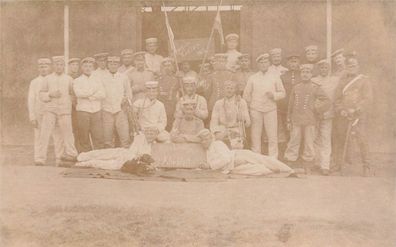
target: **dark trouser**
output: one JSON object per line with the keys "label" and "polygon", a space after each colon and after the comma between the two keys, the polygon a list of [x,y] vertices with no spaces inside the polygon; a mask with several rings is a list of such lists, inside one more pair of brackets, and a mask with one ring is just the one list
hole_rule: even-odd
{"label": "dark trouser", "polygon": [[72,109],[71,118],[72,122],[72,126],[73,134],[75,138],[75,146],[78,152],[78,153],[82,152],[82,148],[81,147],[79,137],[78,139],[79,134],[78,130],[79,128],[77,112],[75,108],[75,106],[73,106]]}
{"label": "dark trouser", "polygon": [[[82,111],[77,111],[78,123],[78,137],[81,148],[81,152],[85,152],[90,151],[93,149],[100,149],[104,148],[103,126],[102,113],[101,111],[95,113],[91,113]],[[92,140],[93,147],[92,148],[91,143],[90,136]]]}
{"label": "dark trouser", "polygon": [[[356,156],[352,153],[355,148],[352,147],[355,145],[359,151],[362,162],[364,166],[369,166],[370,160],[369,154],[369,150],[367,132],[367,121],[365,117],[360,118],[356,125],[352,126],[349,135],[349,139],[347,144],[345,144],[347,137],[348,125],[351,124],[351,120],[343,117],[336,117],[334,124],[334,129],[333,129],[335,144],[334,154],[336,163],[338,167],[342,167],[345,162],[352,163],[352,158]],[[344,148],[346,146],[345,161],[343,156],[344,152]]]}

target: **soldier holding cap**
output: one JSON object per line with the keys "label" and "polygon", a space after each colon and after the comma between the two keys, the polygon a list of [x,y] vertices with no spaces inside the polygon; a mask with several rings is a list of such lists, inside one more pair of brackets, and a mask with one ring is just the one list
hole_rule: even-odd
{"label": "soldier holding cap", "polygon": [[280,48],[273,48],[275,49],[271,49],[269,53],[270,55],[271,65],[269,69],[269,71],[273,72],[279,75],[280,76],[284,74],[288,69],[281,64],[282,62],[282,49]]}
{"label": "soldier holding cap", "polygon": [[147,38],[145,41],[146,45],[146,49],[145,60],[147,68],[155,74],[157,75],[160,73],[161,65],[163,58],[162,56],[157,54],[158,46],[158,39],[153,37],[151,38]]}
{"label": "soldier holding cap", "polygon": [[159,85],[158,81],[147,81],[145,84],[145,97],[137,100],[133,104],[133,110],[139,124],[139,127],[146,133],[150,133],[150,136],[154,131],[154,137],[153,139],[159,142],[168,142],[170,139],[169,133],[164,129],[167,125],[167,117],[165,107],[163,103],[157,99],[159,90]]}
{"label": "soldier holding cap", "polygon": [[[28,103],[29,119],[31,124],[34,129],[34,158],[35,164],[40,165],[44,164],[39,161],[39,151],[40,131],[42,124],[42,120],[44,112],[45,105],[40,99],[40,91],[45,77],[51,73],[51,69],[52,61],[48,58],[39,58],[38,61],[38,69],[39,75],[34,79],[30,82],[28,94]],[[56,128],[54,131],[52,136],[53,138],[55,148],[56,156],[59,159],[62,154],[62,146],[60,137],[59,128]]]}
{"label": "soldier holding cap", "polygon": [[42,84],[40,92],[40,99],[45,103],[45,107],[40,134],[40,142],[38,151],[37,162],[44,164],[47,158],[47,154],[49,139],[58,125],[60,130],[61,140],[63,143],[63,154],[56,152],[57,164],[59,164],[59,160],[70,161],[75,161],[77,154],[72,130],[71,115],[72,104],[71,100],[72,86],[73,79],[69,76],[65,74],[65,62],[63,56],[53,57],[54,72],[46,77]]}
{"label": "soldier holding cap", "polygon": [[315,157],[314,141],[315,139],[315,127],[317,120],[317,114],[323,113],[324,111],[328,110],[331,104],[330,100],[319,86],[311,80],[312,76],[313,64],[304,64],[300,66],[301,76],[301,81],[299,84],[295,85],[291,92],[288,110],[288,121],[289,129],[291,129],[290,136],[290,140],[284,155],[286,160],[290,162],[295,162],[299,157],[301,141],[304,140],[304,146],[302,154],[302,158],[306,165],[311,165]]}
{"label": "soldier holding cap", "polygon": [[173,58],[167,57],[162,60],[161,69],[161,74],[159,77],[159,95],[158,99],[165,105],[166,113],[168,118],[166,130],[171,130],[171,124],[173,121],[177,99],[177,95],[180,88],[180,82],[179,78],[175,74],[175,64]]}
{"label": "soldier holding cap", "polygon": [[184,94],[179,100],[176,105],[175,115],[175,119],[179,117],[182,117],[183,113],[182,112],[182,103],[189,99],[190,100],[194,101],[195,103],[196,108],[194,108],[194,116],[200,118],[198,119],[205,120],[208,116],[208,112],[206,99],[200,95],[196,94],[196,85],[197,81],[196,77],[190,77],[186,76],[188,77],[183,77],[182,82],[183,84]]}
{"label": "soldier holding cap", "polygon": [[236,139],[233,137],[238,137],[242,142],[242,148],[243,146],[243,142],[245,139],[245,135],[246,127],[249,127],[251,123],[247,103],[240,95],[236,95],[236,91],[237,87],[236,83],[232,81],[225,81],[225,97],[217,101],[214,106],[212,113],[210,124],[210,129],[214,134],[216,139],[224,141],[231,145],[232,139]]}
{"label": "soldier holding cap", "polygon": [[176,117],[172,127],[171,136],[171,141],[177,143],[183,143],[187,142],[192,143],[199,143],[200,139],[198,136],[199,131],[200,131],[204,128],[204,124],[202,120],[194,115],[197,107],[195,99],[186,98],[182,98],[180,101],[182,113],[179,117]]}
{"label": "soldier holding cap", "polygon": [[214,71],[208,77],[207,82],[209,87],[207,96],[208,100],[208,108],[209,112],[211,112],[216,101],[224,97],[224,82],[228,80],[232,80],[233,74],[230,70],[228,70],[226,66],[228,54],[219,53],[214,55]]}
{"label": "soldier holding cap", "polygon": [[331,141],[334,112],[333,106],[335,97],[335,92],[338,85],[338,77],[332,76],[330,74],[330,64],[326,59],[322,59],[317,64],[319,68],[319,76],[312,78],[312,81],[319,85],[319,86],[331,101],[331,105],[329,110],[318,116],[317,130],[317,134],[315,142],[317,149],[318,156],[319,160],[319,164],[323,175],[328,175],[330,170],[330,158],[332,150],[332,145]]}
{"label": "soldier holding cap", "polygon": [[239,44],[239,35],[234,33],[229,33],[231,34],[226,35],[225,39],[227,50],[226,52],[227,56],[227,61],[226,66],[228,70],[235,72],[238,68],[238,58],[241,54],[242,55],[237,49]]}
{"label": "soldier holding cap", "polygon": [[133,69],[134,69],[133,64],[133,55],[134,53],[132,49],[125,49],[121,51],[121,57],[122,65],[118,68],[118,72],[121,73],[125,73]]}
{"label": "soldier holding cap", "polygon": [[270,61],[270,57],[268,53],[265,53],[258,56],[256,60],[259,71],[251,76],[248,80],[246,87],[243,94],[243,98],[247,101],[250,111],[252,124],[251,125],[251,133],[252,151],[259,153],[263,152],[261,147],[263,128],[264,126],[268,141],[268,155],[277,158],[278,156],[277,111],[277,101],[285,97],[285,90],[279,76],[269,71]]}
{"label": "soldier holding cap", "polygon": [[145,86],[145,82],[154,80],[154,76],[153,72],[146,69],[145,64],[145,52],[141,51],[140,52],[136,52],[133,57],[134,61],[135,69],[131,70],[127,72],[127,75],[129,79],[133,95],[133,101],[144,97]]}
{"label": "soldier holding cap", "polygon": [[127,113],[121,108],[125,104],[129,104],[132,100],[132,93],[128,78],[125,73],[117,72],[120,62],[120,57],[114,56],[108,56],[108,73],[104,80],[105,98],[102,103],[104,132],[104,142],[105,148],[112,148],[115,146],[114,141],[114,130],[117,132],[121,147],[128,148],[130,143],[129,128]]}
{"label": "soldier holding cap", "polygon": [[331,55],[334,66],[333,67],[333,75],[337,76],[338,77],[343,77],[346,73],[345,57],[344,53],[344,49],[341,48],[332,53]]}
{"label": "soldier holding cap", "polygon": [[346,64],[347,72],[345,76],[341,78],[336,92],[335,101],[335,113],[336,111],[335,125],[336,137],[335,154],[337,166],[342,168],[345,162],[349,163],[351,162],[352,152],[351,153],[353,143],[357,144],[363,164],[363,171],[365,175],[369,175],[370,167],[369,147],[368,142],[367,129],[368,113],[373,100],[373,94],[371,84],[368,77],[360,73],[359,63],[356,57],[353,55],[346,58]]}
{"label": "soldier holding cap", "polygon": [[[100,149],[104,148],[103,125],[101,107],[101,102],[105,97],[105,93],[102,82],[99,78],[93,74],[94,69],[95,59],[91,57],[86,57],[81,62],[82,75],[74,80],[73,87],[77,100],[77,107],[76,105],[78,124],[78,131],[79,135],[75,137],[78,138],[81,146],[81,152],[87,152],[93,149]],[[90,136],[92,140],[93,148],[91,144]]]}
{"label": "soldier holding cap", "polygon": [[242,95],[244,90],[246,86],[247,81],[250,76],[254,74],[254,73],[251,69],[250,65],[251,63],[249,54],[243,54],[238,57],[238,63],[239,69],[234,73],[233,78],[232,80],[236,82],[237,84],[237,93],[238,95]]}

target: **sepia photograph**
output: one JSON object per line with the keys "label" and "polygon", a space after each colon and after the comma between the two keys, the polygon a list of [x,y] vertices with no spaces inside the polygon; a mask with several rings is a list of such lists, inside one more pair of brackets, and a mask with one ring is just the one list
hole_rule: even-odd
{"label": "sepia photograph", "polygon": [[123,246],[226,247],[230,246],[299,247],[396,247],[396,0],[0,0],[0,247],[72,247]]}

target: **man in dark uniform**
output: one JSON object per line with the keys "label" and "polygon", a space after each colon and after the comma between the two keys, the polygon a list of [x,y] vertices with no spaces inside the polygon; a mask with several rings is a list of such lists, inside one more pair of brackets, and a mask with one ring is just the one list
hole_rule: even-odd
{"label": "man in dark uniform", "polygon": [[238,57],[238,65],[239,69],[237,70],[233,76],[233,81],[237,83],[237,94],[242,96],[244,90],[248,79],[250,76],[254,74],[254,73],[251,69],[250,63],[251,65],[251,63],[249,54],[243,54]]}
{"label": "man in dark uniform", "polygon": [[335,136],[336,144],[335,151],[336,163],[339,168],[344,168],[345,163],[351,163],[351,156],[352,144],[356,143],[360,152],[363,165],[363,171],[364,175],[368,175],[370,168],[369,150],[367,132],[367,118],[369,107],[372,101],[372,89],[368,77],[359,73],[359,63],[355,56],[351,56],[346,59],[346,75],[340,79],[338,87],[336,91],[335,102],[336,119],[335,120]]}
{"label": "man in dark uniform", "polygon": [[161,74],[159,78],[159,99],[165,106],[167,117],[167,122],[166,131],[170,131],[172,126],[177,100],[178,92],[180,88],[180,82],[178,78],[175,73],[175,64],[173,58],[167,57],[162,60],[161,67]]}

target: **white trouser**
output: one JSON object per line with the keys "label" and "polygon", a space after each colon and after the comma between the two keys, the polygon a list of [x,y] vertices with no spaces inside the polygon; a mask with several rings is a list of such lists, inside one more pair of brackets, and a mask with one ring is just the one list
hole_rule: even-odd
{"label": "white trouser", "polygon": [[[61,139],[59,126],[55,126],[55,128],[52,135],[54,146],[56,161],[57,165],[60,161],[60,159],[63,153],[63,146],[62,139]],[[42,125],[42,121],[43,115],[39,115],[37,118],[38,126],[37,128],[34,128],[34,161],[39,163],[40,159],[39,153],[40,143],[40,133]]]}
{"label": "white trouser", "polygon": [[306,161],[313,161],[315,156],[314,139],[315,141],[315,126],[313,125],[299,126],[301,125],[293,125],[290,134],[290,139],[288,143],[287,148],[284,155],[287,160],[292,161],[296,161],[299,156],[299,152],[302,139],[302,135],[304,134],[304,146],[303,150],[302,159]]}
{"label": "white trouser", "polygon": [[251,147],[252,151],[257,153],[261,153],[261,147],[263,126],[264,126],[268,139],[268,155],[278,159],[278,151],[277,122],[277,111],[275,110],[267,112],[262,112],[254,110],[250,110],[251,118],[251,143],[252,143]]}
{"label": "white trouser", "polygon": [[74,157],[78,154],[74,144],[74,138],[72,130],[71,115],[58,115],[54,113],[50,112],[45,112],[42,120],[42,124],[40,134],[40,138],[38,152],[38,159],[37,161],[41,162],[45,162],[47,158],[47,152],[48,148],[49,140],[55,129],[58,124],[60,137],[63,149],[62,153]]}
{"label": "white trouser", "polygon": [[315,141],[315,145],[318,159],[320,167],[323,169],[329,169],[330,167],[330,160],[332,149],[332,139],[331,141],[332,133],[332,119],[324,119],[326,120],[322,120],[318,123],[317,130],[317,135]]}

